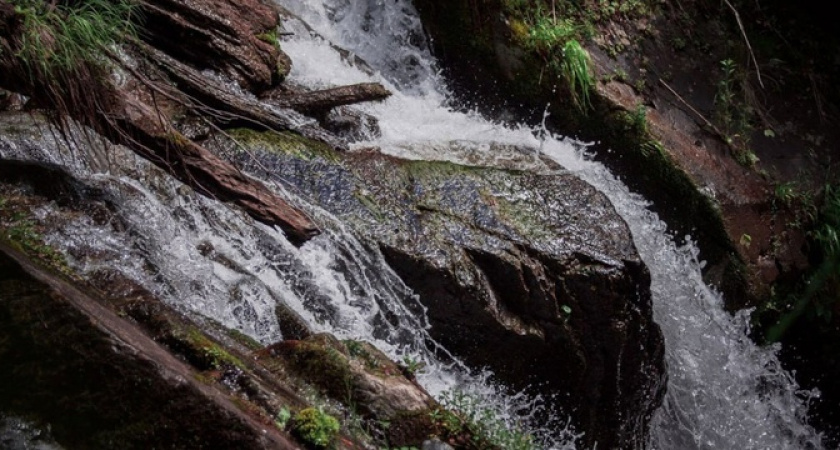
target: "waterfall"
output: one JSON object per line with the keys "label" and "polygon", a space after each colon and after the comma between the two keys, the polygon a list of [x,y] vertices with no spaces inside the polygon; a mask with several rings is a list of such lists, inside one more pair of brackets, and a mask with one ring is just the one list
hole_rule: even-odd
{"label": "waterfall", "polygon": [[[294,61],[290,81],[315,88],[379,80],[395,93],[388,101],[358,107],[379,119],[379,132],[357,146],[377,146],[384,152],[404,158],[438,160],[551,171],[535,154],[539,151],[605,193],[631,228],[637,247],[651,271],[655,318],[665,334],[669,380],[666,402],[654,419],[650,447],[660,449],[705,449],[821,448],[819,436],[804,423],[810,392],[800,392],[792,377],[781,368],[774,348],[759,348],[748,339],[746,312],[732,317],[723,310],[720,295],[702,283],[696,249],[691,243],[678,247],[659,218],[647,209],[648,204],[587,155],[583,144],[524,126],[506,126],[485,120],[479,114],[458,112],[448,107],[449,92],[428,49],[417,13],[406,0],[281,0],[282,5],[307,21],[287,20],[283,26],[294,34],[281,44]],[[279,302],[296,310],[315,331],[328,331],[340,337],[371,341],[396,360],[406,354],[425,361],[430,367],[417,378],[434,395],[452,388],[463,388],[484,399],[512,422],[527,418],[544,406],[540,398],[523,393],[511,393],[491,382],[492,373],[474,374],[430,337],[423,307],[376,250],[358,238],[327,212],[310,205],[303,205],[325,232],[298,249],[277,230],[255,222],[247,215],[193,192],[126,150],[108,149],[107,170],[78,157],[86,153],[38,128],[31,128],[31,144],[25,137],[12,139],[0,134],[0,157],[39,160],[63,165],[90,186],[99,188],[118,209],[117,224],[97,222],[86,216],[73,218],[47,237],[48,243],[64,250],[73,267],[87,274],[116,267],[172,306],[195,316],[210,318],[268,344],[283,338],[273,310]],[[526,423],[552,449],[574,448],[575,432],[560,413],[547,423]],[[52,205],[45,205],[33,212],[45,221],[57,212]],[[533,148],[534,155],[522,155],[511,148]],[[22,119],[19,128],[33,127]]]}
{"label": "waterfall", "polygon": [[[664,223],[649,210],[647,201],[629,191],[619,180],[587,154],[585,145],[522,126],[511,127],[489,122],[477,114],[457,112],[447,107],[447,90],[428,51],[416,13],[407,0],[327,0],[320,2],[281,0],[281,4],[312,26],[318,34],[310,33],[294,19],[284,24],[296,35],[282,45],[295,62],[290,79],[316,88],[352,82],[381,81],[396,94],[381,104],[361,106],[364,111],[379,118],[381,134],[360,145],[378,145],[383,151],[404,158],[431,159],[476,163],[475,152],[492,152],[481,159],[490,166],[508,160],[508,155],[491,153],[496,149],[516,145],[544,153],[606,194],[631,228],[637,248],[651,271],[654,314],[664,333],[669,380],[666,400],[654,419],[650,445],[657,449],[715,449],[821,448],[820,436],[805,423],[808,399],[818,393],[801,391],[790,374],[782,368],[777,357],[778,347],[759,348],[748,337],[748,311],[731,316],[724,311],[721,295],[703,283],[697,249],[687,236],[687,245],[677,246]],[[353,52],[375,69],[374,75],[336,52],[331,43]]]}

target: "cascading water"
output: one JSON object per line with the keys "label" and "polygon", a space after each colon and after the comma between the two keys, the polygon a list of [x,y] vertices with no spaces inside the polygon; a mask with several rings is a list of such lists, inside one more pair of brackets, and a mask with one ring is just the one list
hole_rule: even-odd
{"label": "cascading water", "polygon": [[0,413],[0,448],[7,450],[64,450],[59,445],[54,442],[50,434],[49,429],[44,429],[25,420],[15,417],[8,417]]}
{"label": "cascading water", "polygon": [[[285,26],[296,34],[282,45],[295,61],[291,81],[315,87],[381,80],[395,93],[387,102],[360,107],[378,118],[381,134],[360,145],[376,145],[385,152],[406,158],[437,159],[549,171],[536,156],[499,150],[514,147],[539,150],[603,191],[630,225],[637,245],[652,274],[655,315],[665,334],[670,379],[665,404],[655,418],[650,446],[661,449],[719,448],[820,448],[819,436],[803,423],[808,393],[800,393],[791,377],[781,369],[772,349],[760,349],[747,338],[745,315],[731,317],[722,310],[720,297],[702,283],[694,246],[676,247],[659,218],[647,210],[645,200],[632,194],[601,165],[587,158],[581,145],[524,127],[512,128],[488,122],[475,114],[457,113],[446,107],[447,90],[426,47],[420,23],[411,4],[403,0],[330,0],[322,3],[284,0],[282,5],[304,18],[321,36],[311,34],[301,21],[287,20]],[[119,207],[119,227],[79,217],[48,238],[51,244],[64,248],[77,268],[89,273],[115,266],[171,304],[239,330],[266,344],[282,338],[273,308],[281,302],[298,312],[313,329],[330,331],[340,337],[369,340],[397,359],[407,353],[432,365],[419,379],[433,393],[460,386],[496,403],[500,414],[526,414],[540,402],[523,394],[511,395],[485,381],[487,376],[475,376],[429,337],[423,308],[376,251],[358,239],[329,214],[310,205],[302,205],[325,230],[325,234],[296,249],[278,231],[254,222],[248,216],[194,193],[129,153],[112,153],[107,175],[80,160],[62,155],[81,155],[57,139],[40,138],[38,147],[0,137],[0,157],[38,159],[67,166],[90,185],[99,187]],[[574,435],[562,417],[530,427],[546,439],[546,448],[574,448]],[[352,50],[374,70],[348,58],[331,44]],[[35,212],[46,220],[55,211],[48,205]]]}
{"label": "cascading water", "polygon": [[[299,16],[321,35],[314,37],[292,19],[285,24],[296,36],[282,46],[294,61],[305,61],[292,69],[291,80],[317,87],[376,80],[386,83],[396,94],[381,104],[362,106],[363,111],[378,117],[382,134],[361,145],[375,144],[385,152],[406,158],[437,159],[475,163],[474,153],[503,145],[531,148],[544,153],[606,194],[631,228],[637,248],[651,271],[654,314],[665,336],[669,380],[667,397],[654,422],[650,443],[655,449],[717,448],[821,448],[820,436],[805,423],[808,399],[816,393],[800,391],[792,376],[782,369],[776,355],[777,348],[759,348],[748,338],[748,313],[731,316],[724,311],[721,296],[702,282],[696,247],[690,243],[678,248],[658,217],[647,209],[647,201],[632,193],[602,166],[588,158],[582,145],[524,127],[512,128],[491,123],[473,114],[457,113],[446,107],[447,93],[423,40],[421,26],[410,2],[385,0],[304,2],[283,0],[282,5]],[[329,46],[330,42],[353,52],[376,69],[384,81],[355,66]],[[483,157],[486,164],[506,156],[492,154]],[[451,151],[455,146],[474,156],[466,161],[463,151]]]}

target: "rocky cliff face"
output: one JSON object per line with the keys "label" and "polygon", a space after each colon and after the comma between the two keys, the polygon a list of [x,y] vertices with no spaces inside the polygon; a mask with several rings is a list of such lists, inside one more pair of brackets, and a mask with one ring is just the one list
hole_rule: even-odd
{"label": "rocky cliff face", "polygon": [[[78,118],[92,129],[64,128],[71,136],[69,148],[41,131],[45,123],[11,112],[1,118],[0,157],[38,163],[5,163],[0,169],[3,230],[31,258],[42,260],[82,289],[91,292],[84,302],[113,315],[114,328],[91,327],[95,346],[129,333],[137,339],[106,363],[129,370],[137,357],[159,370],[141,374],[159,394],[175,390],[168,369],[199,381],[187,383],[193,401],[235,423],[242,448],[293,448],[286,424],[274,424],[281,410],[300,411],[311,402],[296,393],[312,390],[345,404],[342,411],[363,416],[378,445],[418,445],[433,433],[462,448],[472,448],[462,435],[430,419],[438,405],[396,365],[372,348],[312,333],[298,313],[283,307],[283,298],[266,298],[276,303],[285,341],[265,347],[205,319],[200,312],[177,312],[131,276],[125,257],[134,250],[165,246],[138,232],[125,218],[124,199],[145,195],[83,176],[79,166],[111,171],[142,185],[173,176],[194,189],[150,190],[150,195],[181,198],[187,205],[196,193],[248,213],[231,215],[258,230],[248,219],[279,226],[299,245],[330,224],[312,222],[318,207],[334,215],[373,252],[379,251],[425,306],[434,339],[473,367],[488,367],[511,389],[531,388],[548,395],[584,435],[582,445],[603,448],[644,448],[650,416],[660,403],[665,385],[662,337],[651,313],[648,271],[635,250],[629,230],[603,195],[561,168],[542,162],[542,173],[395,159],[371,150],[342,153],[342,139],[295,112],[266,104],[254,96],[274,85],[273,98],[294,94],[277,86],[288,67],[268,36],[277,32],[277,13],[268,3],[213,0],[181,2],[143,0],[139,5],[148,17],[139,41],[126,48],[124,81],[106,86],[115,108]],[[132,249],[57,240],[58,253],[40,243],[38,235],[61,235],[71,222],[104,231]],[[38,333],[12,296],[0,296],[0,317],[26,333]],[[235,275],[248,271],[204,242],[186,250]],[[22,73],[4,73],[1,85],[27,93],[35,86]],[[100,140],[96,132],[150,160],[156,167],[126,164],[125,151]],[[72,300],[75,295],[54,307],[77,315],[80,322],[95,316]],[[311,204],[292,207],[284,194],[270,187],[277,182]],[[152,426],[145,436],[163,446],[180,445]],[[347,435],[336,442],[344,449],[374,444]],[[119,439],[132,443],[132,417],[119,424]],[[233,304],[249,286],[236,286],[220,302]],[[152,260],[137,265],[157,279],[165,277]],[[19,25],[12,9],[2,9],[5,24]],[[103,394],[129,403],[135,396],[119,397],[119,385]],[[223,219],[199,208],[206,221],[223,226]],[[0,35],[6,50],[19,44],[13,35]],[[208,70],[237,83],[243,90],[231,89]],[[134,381],[142,371],[131,369],[121,378]],[[323,121],[325,112],[300,109]],[[6,57],[3,67],[13,69],[15,61]],[[52,213],[28,214],[36,206]],[[169,352],[189,364],[177,365]],[[172,219],[189,215],[179,208]],[[239,167],[264,180],[243,175]],[[40,420],[60,420],[48,413]],[[200,426],[218,427],[212,420]]]}

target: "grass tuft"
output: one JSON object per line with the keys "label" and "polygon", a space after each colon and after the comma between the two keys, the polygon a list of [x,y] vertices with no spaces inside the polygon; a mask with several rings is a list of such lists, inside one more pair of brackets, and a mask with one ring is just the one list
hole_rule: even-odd
{"label": "grass tuft", "polygon": [[80,65],[87,64],[100,67],[105,65],[107,60],[103,55],[104,50],[137,34],[134,26],[135,6],[126,0],[91,0],[53,5],[41,0],[12,0],[16,13],[22,17],[23,33],[19,48],[15,56],[21,60],[30,70],[30,75],[56,75],[58,71],[71,72]]}
{"label": "grass tuft", "polygon": [[563,58],[560,67],[561,74],[567,83],[573,102],[580,110],[585,111],[591,106],[589,99],[589,94],[594,84],[590,72],[590,62],[588,53],[576,39],[571,39],[563,45]]}
{"label": "grass tuft", "polygon": [[82,124],[97,129],[98,119],[110,110],[113,102],[112,87],[106,81],[111,69],[111,51],[118,45],[132,39],[135,34],[135,7],[130,0],[9,0],[15,9],[16,31],[0,54],[0,63],[10,74],[9,83],[32,96],[33,103],[43,108],[49,120],[57,125],[63,132],[68,126],[67,117],[73,117]]}

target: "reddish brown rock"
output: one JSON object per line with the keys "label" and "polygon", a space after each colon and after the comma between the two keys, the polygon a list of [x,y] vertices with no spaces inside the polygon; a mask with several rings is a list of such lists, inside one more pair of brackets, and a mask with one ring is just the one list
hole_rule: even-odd
{"label": "reddish brown rock", "polygon": [[280,81],[278,66],[280,51],[272,41],[276,38],[276,30],[279,20],[278,12],[271,2],[260,0],[140,0],[139,4],[144,18],[141,35],[143,39],[174,57],[191,64],[200,69],[212,69],[224,74],[239,82],[243,88],[256,92],[264,90]]}

